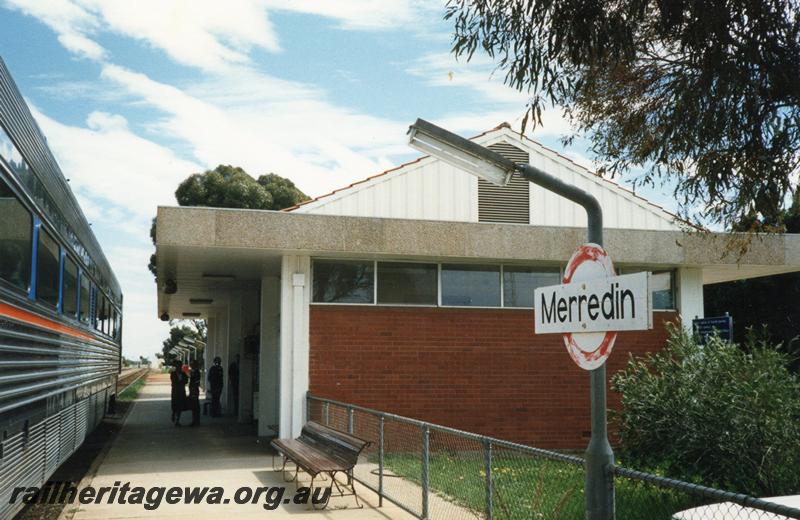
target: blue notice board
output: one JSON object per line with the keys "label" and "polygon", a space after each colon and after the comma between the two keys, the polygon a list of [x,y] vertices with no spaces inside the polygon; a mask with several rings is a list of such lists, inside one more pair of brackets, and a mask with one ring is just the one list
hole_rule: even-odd
{"label": "blue notice board", "polygon": [[731,316],[726,316],[703,318],[694,319],[692,323],[694,332],[699,338],[701,344],[705,344],[707,337],[711,335],[716,331],[720,338],[724,339],[730,342],[733,338],[733,321]]}

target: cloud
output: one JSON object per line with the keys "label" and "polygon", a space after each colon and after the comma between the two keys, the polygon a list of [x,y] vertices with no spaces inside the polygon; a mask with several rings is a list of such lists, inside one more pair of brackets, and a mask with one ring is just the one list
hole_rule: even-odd
{"label": "cloud", "polygon": [[[393,163],[391,155],[408,153],[404,140],[406,123],[366,115],[329,103],[321,91],[304,85],[274,78],[245,67],[232,69],[224,78],[213,77],[190,92],[154,80],[143,74],[115,65],[105,65],[102,74],[103,78],[122,88],[139,103],[143,103],[163,114],[152,126],[154,131],[186,143],[198,163],[211,167],[221,164],[237,164],[254,175],[273,172],[291,179],[310,195],[324,193],[389,167]],[[222,81],[232,89],[222,88]]]}
{"label": "cloud", "polygon": [[339,21],[343,29],[371,30],[380,30],[405,26],[423,17],[423,13],[433,10],[443,10],[444,3],[407,0],[382,0],[378,2],[371,0],[342,0],[330,1],[308,0],[266,0],[267,6],[271,9],[321,16]]}
{"label": "cloud", "polygon": [[32,112],[48,138],[48,142],[73,189],[79,195],[97,204],[118,208],[139,224],[146,223],[154,216],[157,204],[174,204],[174,191],[178,183],[187,176],[202,169],[199,164],[179,158],[172,150],[139,136],[130,130],[126,119],[122,115],[93,111],[87,118],[85,127],[70,126],[58,122],[32,107]]}
{"label": "cloud", "polygon": [[281,52],[277,31],[270,19],[270,12],[287,12],[318,16],[338,21],[340,28],[350,30],[378,30],[422,27],[433,11],[440,12],[443,5],[417,0],[338,0],[334,2],[310,0],[230,0],[223,2],[208,0],[48,0],[4,0],[4,5],[38,19],[57,32],[59,42],[68,50],[78,56],[100,61],[108,57],[108,53],[95,39],[100,32],[110,32],[140,41],[153,48],[161,50],[178,63],[208,71],[222,72],[231,66],[250,63],[250,54],[255,48],[270,52]]}
{"label": "cloud", "polygon": [[103,58],[105,54],[104,49],[88,36],[96,31],[98,24],[97,18],[83,7],[69,0],[40,0],[31,2],[24,0],[4,0],[4,5],[9,8],[17,10],[25,14],[36,18],[51,28],[57,34],[59,42],[69,51],[79,56],[96,60]]}

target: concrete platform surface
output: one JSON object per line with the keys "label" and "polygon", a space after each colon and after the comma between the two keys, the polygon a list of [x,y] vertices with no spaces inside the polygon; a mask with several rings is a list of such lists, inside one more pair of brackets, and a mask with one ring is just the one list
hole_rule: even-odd
{"label": "concrete platform surface", "polygon": [[[75,520],[141,518],[190,518],[194,520],[227,518],[360,519],[401,519],[414,518],[385,500],[383,507],[377,507],[377,495],[361,486],[358,490],[364,507],[358,510],[352,497],[332,497],[327,509],[320,511],[313,510],[310,505],[292,503],[297,488],[293,482],[285,483],[280,473],[273,472],[269,447],[257,442],[253,426],[237,424],[229,418],[212,418],[202,415],[199,427],[175,427],[170,421],[169,379],[163,374],[151,375],[133,406],[121,431],[99,467],[91,483],[92,488],[122,486],[128,482],[131,489],[140,486],[148,490],[154,487],[221,487],[230,503],[212,504],[206,502],[187,504],[182,501],[168,505],[165,494],[158,508],[148,510],[141,504],[106,504],[108,494],[98,503],[67,506],[64,512]],[[247,486],[253,493],[258,488],[284,487],[285,491],[275,510],[264,509],[268,494],[265,490],[256,503],[238,504],[233,500],[236,490]],[[182,424],[190,423],[190,413],[183,412]],[[276,490],[269,498],[275,504]]]}

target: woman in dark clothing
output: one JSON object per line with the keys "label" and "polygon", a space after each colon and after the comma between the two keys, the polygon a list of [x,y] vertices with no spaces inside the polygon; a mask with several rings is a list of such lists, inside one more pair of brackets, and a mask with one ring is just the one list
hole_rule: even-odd
{"label": "woman in dark clothing", "polygon": [[174,369],[170,372],[171,390],[172,421],[176,426],[180,426],[180,415],[185,406],[186,397],[185,388],[187,381],[187,377],[181,369],[182,366],[180,360],[175,360]]}
{"label": "woman in dark clothing", "polygon": [[190,365],[191,369],[189,379],[189,388],[188,407],[192,413],[192,421],[191,426],[198,426],[199,424],[200,409],[199,398],[201,375],[200,376],[199,363],[197,360],[193,360]]}

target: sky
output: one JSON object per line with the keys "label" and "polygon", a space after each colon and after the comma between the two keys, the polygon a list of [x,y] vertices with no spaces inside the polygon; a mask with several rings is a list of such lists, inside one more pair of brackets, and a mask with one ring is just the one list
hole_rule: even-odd
{"label": "sky", "polygon": [[[224,163],[240,166],[255,177],[270,172],[289,178],[310,196],[323,194],[416,157],[406,143],[406,128],[419,116],[467,137],[508,122],[518,131],[528,97],[502,84],[503,75],[487,56],[477,55],[469,62],[458,61],[450,54],[452,25],[443,19],[444,2],[433,0],[227,0],[0,0],[0,53],[28,103],[120,281],[124,296],[123,352],[127,358],[154,357],[170,326],[157,318],[156,286],[146,266],[153,249],[148,232],[158,205],[176,205],[174,191],[182,179]],[[528,135],[591,169],[591,155],[581,138],[565,149],[559,138],[571,131],[558,108],[545,111],[542,125]],[[670,197],[654,190],[639,193],[673,210]]]}

